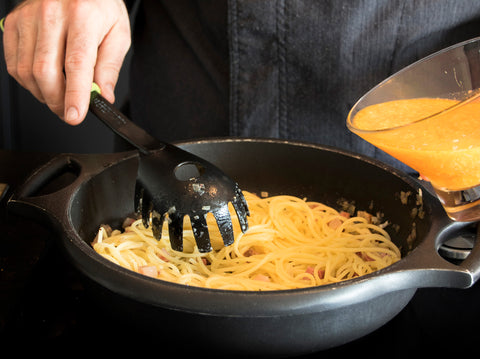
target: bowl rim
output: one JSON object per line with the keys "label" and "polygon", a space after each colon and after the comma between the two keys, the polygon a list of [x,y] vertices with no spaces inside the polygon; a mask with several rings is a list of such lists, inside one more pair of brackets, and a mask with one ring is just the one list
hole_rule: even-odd
{"label": "bowl rim", "polygon": [[346,123],[348,129],[359,134],[380,133],[400,129],[416,123],[422,122],[435,117],[439,116],[463,106],[479,98],[480,96],[480,89],[470,90],[471,93],[469,97],[452,105],[445,109],[438,112],[402,125],[379,129],[371,130],[362,129],[355,126],[353,122],[354,118],[353,113],[362,102],[374,92],[391,82],[393,78],[408,72],[419,65],[431,60],[438,56],[455,50],[475,42],[480,42],[480,37],[476,37],[462,42],[457,43],[435,52],[416,61],[410,64],[391,75],[373,87],[357,100],[348,113]]}

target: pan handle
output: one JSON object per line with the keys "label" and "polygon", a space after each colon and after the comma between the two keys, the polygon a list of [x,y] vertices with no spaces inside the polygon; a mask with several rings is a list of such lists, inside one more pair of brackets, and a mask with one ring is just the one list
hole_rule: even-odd
{"label": "pan handle", "polygon": [[69,202],[83,183],[95,175],[120,162],[138,156],[138,151],[107,154],[62,154],[53,158],[33,172],[20,187],[15,190],[7,203],[7,208],[14,213],[37,219],[42,221],[55,219],[61,223],[68,223],[68,215],[67,210]]}
{"label": "pan handle", "polygon": [[480,277],[480,225],[476,223],[476,239],[472,249],[469,254],[461,263],[455,264],[442,257],[439,253],[440,246],[448,240],[453,238],[468,226],[472,226],[473,222],[456,222],[449,219],[444,220],[448,222],[437,223],[433,225],[425,240],[401,261],[391,266],[386,268],[386,272],[394,274],[397,286],[401,288],[413,287],[420,288],[435,287],[468,288],[472,286]]}
{"label": "pan handle", "polygon": [[472,277],[473,285],[480,277],[480,223],[477,223],[476,238],[475,237],[474,245],[469,254],[461,264],[461,266],[471,273]]}
{"label": "pan handle", "polygon": [[81,165],[70,156],[68,155],[61,155],[53,158],[45,164],[33,172],[23,185],[14,193],[14,196],[20,199],[24,199],[32,197],[42,196],[42,189],[47,186],[66,173],[70,173],[78,177],[81,170]]}
{"label": "pan handle", "polygon": [[[462,281],[454,282],[452,286],[460,288],[467,288],[472,286],[480,277],[480,223],[452,221],[449,225],[446,226],[444,230],[440,232],[435,242],[435,247],[437,256],[434,258],[441,258],[444,264],[446,262],[445,269],[449,269],[446,265],[453,265],[453,271],[457,273],[461,277],[465,277],[465,283],[462,283]],[[475,225],[475,238],[472,249],[464,260],[457,264],[453,264],[442,257],[439,253],[439,247],[448,240],[457,236],[461,230],[472,225]]]}
{"label": "pan handle", "polygon": [[35,170],[20,187],[15,190],[7,203],[8,210],[16,214],[42,221],[56,219],[60,221],[65,214],[65,210],[59,211],[60,208],[65,209],[69,198],[69,194],[73,192],[78,185],[77,180],[81,176],[83,169],[82,162],[77,160],[72,155],[62,154],[53,158]]}

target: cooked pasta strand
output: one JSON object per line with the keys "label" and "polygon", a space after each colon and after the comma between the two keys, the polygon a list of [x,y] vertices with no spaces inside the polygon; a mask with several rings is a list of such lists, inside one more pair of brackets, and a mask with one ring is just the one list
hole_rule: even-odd
{"label": "cooked pasta strand", "polygon": [[[160,241],[156,241],[150,228],[145,228],[140,220],[136,220],[122,232],[115,230],[109,235],[102,227],[92,245],[96,252],[117,264],[134,271],[141,272],[141,268],[152,266],[156,267],[157,278],[187,285],[228,290],[276,290],[300,288],[338,282],[367,274],[391,265],[400,259],[400,251],[383,228],[368,222],[366,218],[347,215],[321,203],[308,201],[297,197],[284,195],[261,198],[249,192],[244,192],[251,214],[249,219],[250,229],[243,234],[234,218],[235,243],[225,248],[213,216],[207,216],[213,252],[201,254],[196,246],[189,221],[185,219],[184,238],[184,253],[172,250],[168,236],[168,231],[165,227]],[[236,214],[231,208],[232,218]]]}

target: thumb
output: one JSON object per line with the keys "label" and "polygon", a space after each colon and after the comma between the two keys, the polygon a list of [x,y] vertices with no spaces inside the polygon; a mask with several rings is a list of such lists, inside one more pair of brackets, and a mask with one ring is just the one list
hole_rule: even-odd
{"label": "thumb", "polygon": [[110,102],[113,103],[115,99],[114,91],[123,62],[131,43],[130,32],[129,26],[122,26],[116,25],[111,30],[104,38],[98,49],[97,59],[94,71],[94,81],[98,84],[102,91],[102,95]]}

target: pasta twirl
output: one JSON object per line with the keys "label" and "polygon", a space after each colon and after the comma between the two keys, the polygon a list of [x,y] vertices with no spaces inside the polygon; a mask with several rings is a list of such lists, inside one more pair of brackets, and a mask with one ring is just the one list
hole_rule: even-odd
{"label": "pasta twirl", "polygon": [[249,192],[244,193],[250,208],[249,229],[245,234],[240,231],[237,221],[233,217],[235,237],[235,243],[228,247],[224,247],[213,216],[207,215],[213,249],[211,253],[200,253],[196,246],[187,216],[184,226],[184,253],[172,250],[168,236],[168,230],[164,228],[160,242],[155,239],[150,228],[145,228],[141,220],[137,220],[126,227],[124,231],[115,230],[110,233],[102,226],[92,244],[96,252],[108,259],[126,268],[164,280],[187,285],[229,290],[281,290],[321,285],[345,280],[370,273],[390,265],[400,259],[400,252],[382,226],[372,224],[368,216],[351,216],[320,203],[308,201],[297,197],[284,195],[261,198]]}

